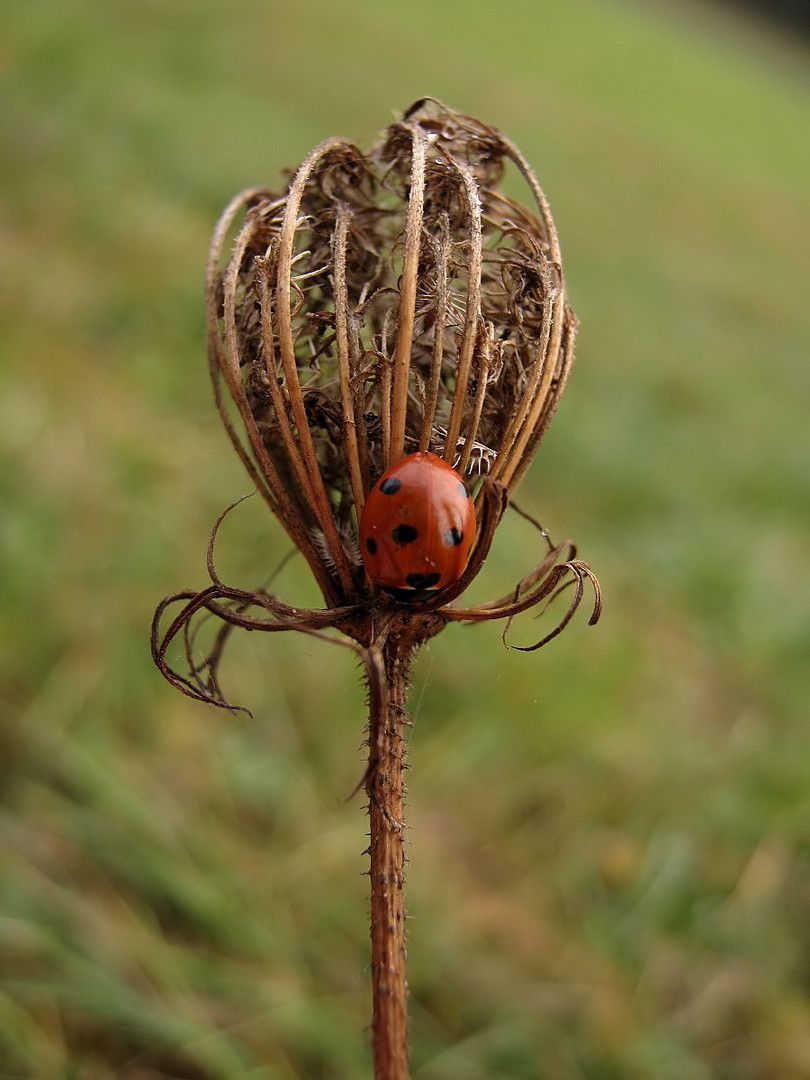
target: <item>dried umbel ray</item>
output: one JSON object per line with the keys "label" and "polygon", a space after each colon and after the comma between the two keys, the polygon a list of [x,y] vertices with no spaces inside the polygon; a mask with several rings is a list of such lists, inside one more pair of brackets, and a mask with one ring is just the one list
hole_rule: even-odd
{"label": "dried umbel ray", "polygon": [[[206,300],[210,370],[223,423],[254,484],[311,568],[326,603],[322,610],[295,609],[262,588],[251,592],[227,586],[215,573],[213,532],[209,548],[210,587],[169,597],[158,607],[152,632],[155,661],[171,683],[193,697],[227,707],[216,674],[229,629],[298,630],[319,635],[331,630],[363,659],[370,686],[370,759],[366,777],[372,820],[372,869],[376,842],[401,841],[401,730],[408,665],[415,648],[451,621],[510,619],[573,584],[572,598],[559,623],[534,648],[546,642],[568,622],[590,582],[595,597],[591,623],[600,615],[597,580],[569,543],[553,546],[543,530],[544,557],[510,594],[472,609],[453,605],[483,565],[495,528],[555,412],[572,361],[576,319],[566,300],[558,238],[546,198],[521,153],[500,131],[425,98],[390,126],[367,154],[343,138],[329,139],[309,153],[282,193],[260,188],[240,193],[226,209],[215,231],[207,269]],[[407,604],[379,590],[364,572],[357,541],[359,518],[370,487],[389,466],[417,450],[435,452],[462,473],[476,499],[477,535],[467,569],[451,587]],[[397,987],[380,990],[375,977],[375,1042],[389,1037],[404,1055],[404,1015],[387,1015],[385,1004],[404,994],[404,973]],[[220,617],[224,625],[208,657],[197,660],[191,620],[202,610]],[[401,936],[388,937],[374,943],[373,972],[398,971]],[[510,162],[526,185],[532,209],[515,202],[499,189],[504,169]],[[186,643],[187,672],[175,671],[166,659],[170,644],[180,635]],[[398,849],[385,849],[379,873],[402,884]],[[159,625],[168,606],[182,607],[163,632]],[[406,1075],[379,1067],[377,1076]]]}

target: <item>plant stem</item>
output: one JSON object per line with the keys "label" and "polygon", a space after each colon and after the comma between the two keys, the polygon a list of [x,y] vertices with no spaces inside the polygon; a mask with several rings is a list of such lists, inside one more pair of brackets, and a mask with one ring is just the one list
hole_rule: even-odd
{"label": "plant stem", "polygon": [[412,645],[391,637],[379,647],[373,646],[364,653],[370,689],[369,724],[369,763],[365,786],[369,795],[371,910],[371,963],[373,1004],[372,1017],[374,1080],[408,1080],[406,949],[405,938],[403,785],[405,704]]}

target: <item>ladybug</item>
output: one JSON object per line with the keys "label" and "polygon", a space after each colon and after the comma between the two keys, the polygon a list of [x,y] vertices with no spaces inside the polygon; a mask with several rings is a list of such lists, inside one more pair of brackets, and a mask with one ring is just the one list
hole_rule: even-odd
{"label": "ladybug", "polygon": [[401,459],[382,475],[369,493],[360,519],[360,541],[362,557],[368,576],[382,588],[403,600],[417,600],[457,582],[464,571],[475,534],[475,513],[472,499],[460,475],[442,459],[430,452],[417,452]]}

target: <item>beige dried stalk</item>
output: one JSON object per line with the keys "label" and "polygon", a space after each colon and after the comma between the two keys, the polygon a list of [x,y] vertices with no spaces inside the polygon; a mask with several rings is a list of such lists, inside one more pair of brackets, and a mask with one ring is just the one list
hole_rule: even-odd
{"label": "beige dried stalk", "polygon": [[[573,595],[559,623],[532,648],[540,647],[567,625],[589,582],[594,590],[593,624],[602,606],[597,580],[569,542],[553,546],[542,528],[545,557],[509,594],[472,609],[454,605],[482,566],[496,528],[556,409],[571,364],[576,320],[566,300],[557,234],[544,194],[520,152],[497,130],[425,98],[392,124],[368,154],[340,137],[325,141],[307,156],[282,194],[260,188],[241,193],[227,208],[213,236],[206,281],[209,363],[218,407],[233,444],[256,487],[310,566],[326,602],[323,610],[294,609],[265,590],[247,591],[226,586],[214,571],[213,547],[219,520],[209,542],[210,587],[169,596],[156,611],[152,641],[154,660],[171,683],[197,699],[230,708],[220,689],[217,667],[230,629],[298,630],[339,641],[361,656],[369,686],[369,759],[363,783],[369,795],[374,1072],[376,1080],[402,1080],[407,1076],[402,784],[405,706],[410,664],[417,647],[450,622],[511,618],[573,585]],[[436,452],[461,473],[476,496],[477,538],[461,581],[433,595],[406,603],[383,592],[366,576],[359,553],[358,523],[367,494],[384,469],[415,450]],[[223,620],[213,648],[202,662],[196,661],[192,622],[200,611]],[[505,166],[511,164],[529,189],[533,210],[513,201],[499,190]],[[187,672],[176,671],[167,662],[168,647],[179,635],[185,641]],[[177,602],[183,606],[163,631],[164,612]]]}

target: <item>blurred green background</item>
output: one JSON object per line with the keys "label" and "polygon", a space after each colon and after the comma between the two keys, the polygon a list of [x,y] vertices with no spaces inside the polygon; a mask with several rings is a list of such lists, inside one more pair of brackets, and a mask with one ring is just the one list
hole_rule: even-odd
{"label": "blurred green background", "polygon": [[[341,133],[365,144],[412,100],[428,92],[507,131],[534,165],[554,209],[581,331],[570,389],[519,498],[557,537],[573,536],[606,590],[605,617],[594,631],[581,618],[540,654],[504,650],[499,627],[450,628],[419,657],[412,699],[409,856],[411,1035],[414,1080],[787,1080],[810,1076],[810,765],[807,698],[810,485],[806,196],[810,159],[806,53],[786,36],[710,4],[583,0],[272,2],[42,0],[5,6],[0,64],[2,573],[0,577],[0,1079],[356,1080],[369,1074],[365,817],[362,800],[345,801],[362,772],[364,698],[350,654],[297,635],[236,637],[224,665],[224,689],[253,710],[253,722],[188,702],[160,680],[147,655],[150,612],[167,591],[204,585],[207,530],[220,509],[250,486],[216,419],[205,368],[201,276],[209,234],[222,205],[241,187],[275,182],[321,138]],[[248,587],[261,581],[288,549],[256,499],[231,516],[219,544],[222,575]],[[495,595],[538,561],[536,536],[515,517],[506,520],[479,595]],[[313,597],[294,560],[278,586],[286,596]],[[540,636],[530,621],[515,640]]]}

